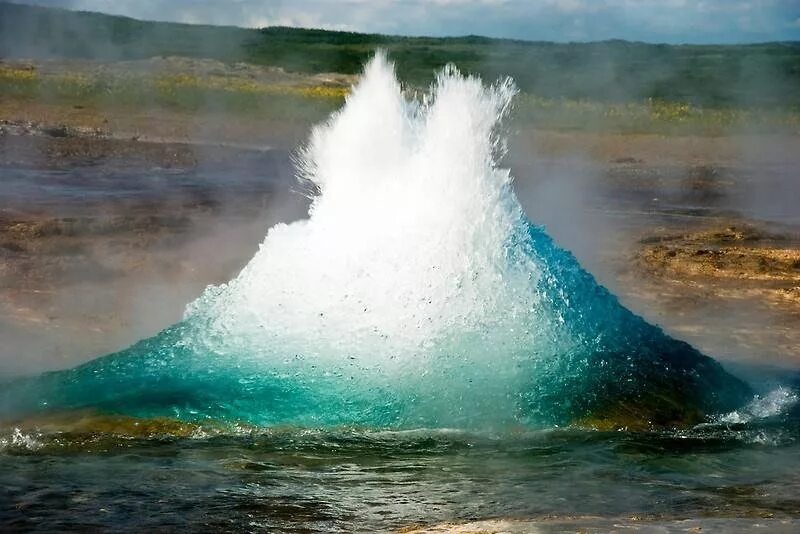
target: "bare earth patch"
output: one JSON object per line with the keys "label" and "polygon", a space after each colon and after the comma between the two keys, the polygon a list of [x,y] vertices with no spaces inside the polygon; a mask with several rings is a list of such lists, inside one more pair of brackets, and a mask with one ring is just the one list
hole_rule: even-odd
{"label": "bare earth patch", "polygon": [[644,270],[658,277],[677,281],[690,282],[705,288],[710,288],[721,296],[729,298],[747,298],[758,296],[778,305],[800,308],[800,243],[791,236],[771,233],[754,225],[746,224],[685,233],[669,233],[647,237],[641,240],[636,260]]}

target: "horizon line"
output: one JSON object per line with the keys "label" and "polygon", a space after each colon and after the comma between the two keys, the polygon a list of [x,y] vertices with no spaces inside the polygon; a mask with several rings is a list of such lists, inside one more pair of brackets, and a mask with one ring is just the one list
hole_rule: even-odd
{"label": "horizon line", "polygon": [[723,42],[713,43],[679,42],[672,43],[651,41],[633,40],[617,37],[611,37],[604,39],[582,41],[578,40],[562,41],[512,38],[508,37],[496,37],[479,34],[448,35],[440,36],[421,34],[392,34],[363,31],[332,29],[316,27],[275,25],[265,26],[241,26],[225,24],[220,25],[207,23],[187,22],[157,19],[145,19],[124,15],[89,10],[71,9],[65,7],[45,6],[10,0],[0,0],[0,5],[6,5],[23,6],[30,9],[89,15],[98,15],[106,17],[125,19],[143,23],[166,24],[203,28],[226,28],[247,31],[261,31],[273,29],[282,29],[298,31],[315,31],[338,34],[345,34],[382,37],[396,39],[413,39],[454,40],[474,38],[498,42],[529,44],[584,45],[600,44],[616,42],[642,45],[680,47],[684,46],[699,47],[780,45],[800,45],[800,40],[778,40]]}

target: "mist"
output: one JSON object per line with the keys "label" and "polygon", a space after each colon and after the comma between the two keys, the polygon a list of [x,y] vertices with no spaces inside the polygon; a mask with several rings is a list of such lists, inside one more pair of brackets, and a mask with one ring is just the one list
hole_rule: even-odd
{"label": "mist", "polygon": [[152,155],[145,161],[118,161],[119,141],[95,141],[102,146],[90,160],[62,156],[57,163],[49,160],[47,154],[69,140],[42,139],[44,146],[25,152],[9,137],[0,137],[0,159],[6,168],[4,186],[0,196],[2,207],[0,249],[7,267],[0,271],[0,290],[5,301],[0,314],[0,374],[26,374],[69,367],[121,349],[180,320],[186,304],[197,297],[208,284],[225,282],[236,275],[255,252],[269,227],[306,216],[308,200],[296,181],[290,155],[286,150],[237,150],[197,144],[169,144],[165,156],[176,150],[183,150],[183,164],[167,168],[155,166]]}

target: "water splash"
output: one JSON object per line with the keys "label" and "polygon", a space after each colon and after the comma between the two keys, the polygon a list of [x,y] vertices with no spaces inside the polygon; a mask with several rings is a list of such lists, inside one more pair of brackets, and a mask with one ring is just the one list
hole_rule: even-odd
{"label": "water splash", "polygon": [[13,451],[36,451],[42,448],[43,444],[38,437],[27,433],[23,433],[19,428],[13,428],[11,433],[7,436],[0,435],[0,452]]}
{"label": "water splash", "polygon": [[782,387],[781,386],[763,396],[757,395],[751,402],[739,409],[728,413],[717,416],[713,420],[714,423],[723,424],[744,424],[762,419],[766,419],[780,415],[784,413],[795,406],[800,399],[795,391]]}
{"label": "water splash", "polygon": [[68,371],[46,375],[12,387],[4,404],[16,410],[56,410],[93,408],[103,412],[139,416],[169,416],[187,420],[217,419],[271,425],[325,426],[351,424],[383,428],[453,427],[506,428],[522,425],[610,424],[627,426],[685,424],[701,420],[708,413],[733,410],[752,397],[748,387],[687,344],[674,340],[626,309],[524,215],[512,189],[510,172],[497,166],[505,145],[497,127],[509,110],[516,90],[511,80],[488,86],[449,67],[440,72],[428,95],[421,100],[407,99],[385,55],[378,53],[341,110],[315,129],[299,161],[301,177],[316,189],[308,220],[272,227],[254,258],[232,282],[211,288],[187,308],[184,321],[131,348]]}

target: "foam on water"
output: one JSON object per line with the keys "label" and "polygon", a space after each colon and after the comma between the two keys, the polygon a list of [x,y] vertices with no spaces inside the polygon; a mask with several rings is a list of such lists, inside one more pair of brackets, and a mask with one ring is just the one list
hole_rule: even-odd
{"label": "foam on water", "polygon": [[316,191],[307,220],[271,228],[256,255],[233,281],[210,289],[188,307],[183,322],[126,350],[66,372],[47,375],[13,388],[5,404],[17,410],[90,408],[131,415],[226,419],[265,425],[290,424],[318,426],[357,424],[383,428],[441,427],[477,428],[559,424],[606,419],[661,424],[697,421],[707,413],[738,408],[751,394],[748,387],[688,345],[672,339],[625,308],[524,215],[512,189],[510,172],[497,165],[505,145],[497,127],[509,110],[516,90],[511,80],[488,86],[449,67],[440,73],[429,94],[422,101],[406,98],[385,55],[377,53],[342,109],[314,131],[298,162],[302,178]]}

